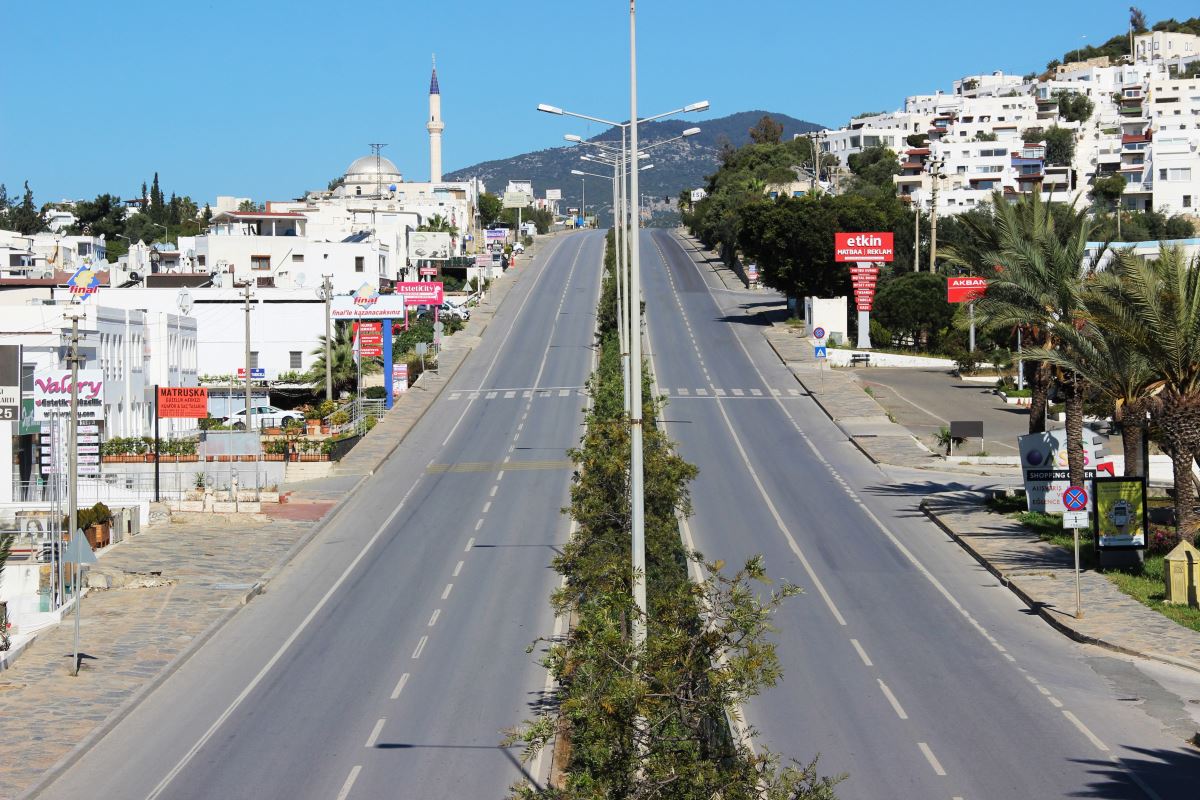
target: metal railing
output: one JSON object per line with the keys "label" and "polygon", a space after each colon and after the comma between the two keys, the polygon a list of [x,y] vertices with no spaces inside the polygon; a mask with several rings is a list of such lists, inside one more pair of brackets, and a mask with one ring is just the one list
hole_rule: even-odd
{"label": "metal railing", "polygon": [[[382,399],[357,398],[344,404],[324,419],[323,423],[329,427],[330,434],[335,436],[347,433],[364,434],[368,429],[367,419],[377,420],[383,417],[386,412],[386,402]],[[346,422],[336,424],[332,421],[334,416],[338,416],[344,412],[348,418]]]}

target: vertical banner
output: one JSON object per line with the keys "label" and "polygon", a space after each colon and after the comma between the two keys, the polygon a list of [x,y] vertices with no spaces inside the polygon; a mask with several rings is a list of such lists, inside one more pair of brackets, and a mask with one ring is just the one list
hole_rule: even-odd
{"label": "vertical banner", "polygon": [[398,363],[393,365],[392,376],[392,393],[393,397],[397,397],[407,391],[408,387],[408,363]]}
{"label": "vertical banner", "polygon": [[22,409],[20,379],[22,353],[20,345],[0,345],[0,421],[12,421],[20,419]]}

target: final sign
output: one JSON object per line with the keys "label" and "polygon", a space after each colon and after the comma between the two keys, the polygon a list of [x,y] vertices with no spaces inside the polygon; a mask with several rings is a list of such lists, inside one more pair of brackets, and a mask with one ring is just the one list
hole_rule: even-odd
{"label": "final sign", "polygon": [[158,388],[157,409],[159,418],[205,418],[208,414],[208,389],[203,387],[160,387]]}
{"label": "final sign", "polygon": [[835,233],[835,262],[891,262],[894,258],[894,237],[892,232],[848,232],[844,233]]}
{"label": "final sign", "polygon": [[988,284],[986,278],[969,276],[948,277],[947,290],[947,299],[949,303],[958,303],[971,302],[983,296],[986,291]]}
{"label": "final sign", "polygon": [[352,295],[337,295],[332,298],[330,306],[330,315],[334,320],[355,320],[400,318],[404,316],[404,296],[400,294],[381,295],[376,288],[364,283],[362,287]]}

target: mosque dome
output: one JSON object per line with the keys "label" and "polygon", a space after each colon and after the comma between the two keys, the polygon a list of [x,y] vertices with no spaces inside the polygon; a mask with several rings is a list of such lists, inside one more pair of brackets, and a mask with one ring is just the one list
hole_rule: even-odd
{"label": "mosque dome", "polygon": [[381,155],[377,156],[372,154],[358,158],[348,166],[345,174],[347,183],[358,182],[354,179],[375,181],[381,179],[390,182],[401,182],[402,178],[398,169],[391,160]]}

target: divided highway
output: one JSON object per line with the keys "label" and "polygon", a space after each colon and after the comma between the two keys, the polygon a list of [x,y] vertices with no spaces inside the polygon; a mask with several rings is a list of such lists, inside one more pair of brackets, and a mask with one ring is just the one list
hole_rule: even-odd
{"label": "divided highway", "polygon": [[560,237],[543,246],[543,253],[525,265],[480,344],[405,442],[357,492],[340,514],[272,584],[106,737],[41,795],[47,798],[196,798],[497,798],[527,772],[518,762],[519,749],[498,747],[506,729],[532,716],[546,686],[546,674],[526,646],[556,630],[548,599],[559,580],[548,563],[568,535],[568,521],[559,511],[567,503],[571,467],[564,452],[579,441],[586,398],[581,390],[593,364],[593,335],[604,239],[595,232]]}
{"label": "divided highway", "polygon": [[819,751],[824,774],[850,773],[838,790],[839,798],[1049,798],[1075,796],[1164,799],[1195,796],[1199,760],[1182,740],[1186,713],[1163,686],[1195,677],[1072,643],[1037,618],[916,510],[920,497],[963,479],[913,470],[883,470],[870,464],[840,433],[769,349],[749,311],[781,301],[776,294],[721,289],[670,232],[657,230],[641,238],[649,348],[660,392],[669,395],[665,424],[682,455],[701,469],[692,491],[695,510],[686,531],[703,554],[736,564],[755,552],[764,554],[769,575],[801,584],[806,594],[787,603],[776,621],[784,680],[748,705],[746,716],[759,733],[755,743],[804,762]]}

